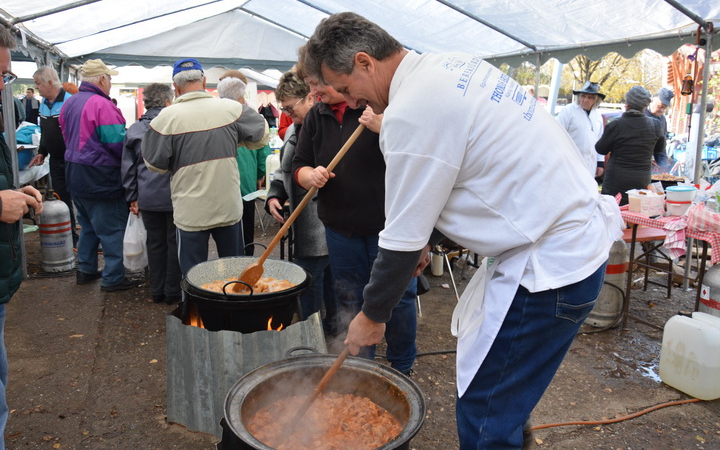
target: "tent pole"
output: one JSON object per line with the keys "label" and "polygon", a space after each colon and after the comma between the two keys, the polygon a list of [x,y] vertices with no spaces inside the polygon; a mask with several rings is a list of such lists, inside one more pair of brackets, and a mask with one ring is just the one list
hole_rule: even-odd
{"label": "tent pole", "polygon": [[702,151],[704,142],[705,120],[707,100],[707,93],[712,53],[712,48],[711,43],[712,33],[705,33],[706,42],[705,49],[705,61],[703,69],[703,77],[702,90],[700,100],[700,105],[699,119],[696,128],[697,137],[696,142],[697,142],[694,177],[694,183],[698,184],[700,182],[702,166]]}
{"label": "tent pole", "polygon": [[676,0],[665,0],[665,2],[669,4],[673,7],[694,21],[698,24],[703,28],[707,30],[708,24],[704,19],[691,11],[681,4]]}
{"label": "tent pole", "polygon": [[541,65],[540,60],[540,54],[536,52],[536,59],[535,68],[536,66],[535,75],[535,82],[534,86],[535,98],[539,98],[539,91],[540,73],[540,69]]}
{"label": "tent pole", "polygon": [[553,66],[553,72],[551,80],[550,89],[550,94],[548,100],[550,107],[550,113],[554,116],[558,98],[559,89],[561,81],[561,77],[563,68],[563,64],[558,59],[554,59]]}

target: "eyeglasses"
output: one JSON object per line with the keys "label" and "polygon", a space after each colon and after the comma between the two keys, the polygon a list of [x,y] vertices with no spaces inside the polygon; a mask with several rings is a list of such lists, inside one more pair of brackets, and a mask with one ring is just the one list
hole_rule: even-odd
{"label": "eyeglasses", "polygon": [[15,81],[17,77],[14,73],[10,72],[4,72],[2,75],[4,84],[8,85]]}
{"label": "eyeglasses", "polygon": [[284,107],[280,108],[281,111],[288,115],[293,115],[294,113],[294,108],[306,98],[304,97],[295,102],[292,106]]}

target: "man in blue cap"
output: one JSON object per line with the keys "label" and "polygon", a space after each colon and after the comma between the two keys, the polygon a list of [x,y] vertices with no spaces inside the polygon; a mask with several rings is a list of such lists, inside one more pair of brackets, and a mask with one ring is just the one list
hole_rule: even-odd
{"label": "man in blue cap", "polygon": [[[663,86],[653,97],[648,107],[644,111],[645,115],[659,121],[663,139],[667,139],[667,123],[665,115],[666,110],[671,104],[674,95],[673,91]],[[662,167],[667,166],[667,157],[664,153],[657,162]]]}
{"label": "man in blue cap", "polygon": [[240,145],[252,150],[262,148],[268,142],[269,134],[266,120],[250,107],[233,100],[216,98],[206,91],[206,79],[201,65],[197,60],[189,58],[177,61],[173,68],[173,81],[176,97],[172,105],[164,108],[151,123],[142,143],[142,154],[149,169],[162,173],[171,172],[171,193],[175,224],[178,230],[179,261],[183,276],[194,265],[207,260],[209,237],[213,236],[220,257],[242,255],[242,233],[241,220],[243,209],[240,187],[240,177],[236,160],[236,150]]}

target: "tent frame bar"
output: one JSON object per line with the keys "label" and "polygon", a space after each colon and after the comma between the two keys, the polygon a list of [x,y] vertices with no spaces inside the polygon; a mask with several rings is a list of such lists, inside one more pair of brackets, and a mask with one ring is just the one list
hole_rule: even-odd
{"label": "tent frame bar", "polygon": [[[702,82],[702,91],[700,97],[699,123],[696,127],[697,136],[696,140],[697,144],[695,159],[694,183],[698,183],[702,175],[701,171],[703,167],[702,160],[702,151],[704,143],[705,127],[705,120],[707,104],[707,96],[709,76],[710,66],[712,62],[712,33],[706,33],[705,52],[705,61],[703,69]],[[712,24],[710,24],[710,29],[712,29]]]}
{"label": "tent frame bar", "polygon": [[665,2],[669,4],[676,9],[700,25],[704,29],[709,31],[712,29],[712,25],[707,22],[701,17],[697,15],[690,11],[682,5],[676,0],[665,0]]}
{"label": "tent frame bar", "polygon": [[52,14],[66,11],[72,9],[101,1],[102,0],[81,0],[73,3],[68,4],[55,8],[41,12],[24,16],[18,17],[12,20],[13,25],[24,22],[51,15]]}
{"label": "tent frame bar", "polygon": [[22,29],[14,25],[10,22],[0,17],[0,24],[3,25],[13,32],[21,33],[26,39],[39,48],[47,52],[53,53],[59,57],[59,59],[66,59],[67,55],[52,44],[45,41],[37,37],[32,33],[23,28]]}
{"label": "tent frame bar", "polygon": [[[640,38],[630,39],[625,38],[614,40],[610,40],[594,44],[586,44],[581,47],[573,46],[569,46],[547,47],[522,53],[516,52],[501,54],[491,55],[484,58],[486,60],[490,60],[512,58],[528,58],[537,54],[546,54],[545,60],[553,58],[553,53],[575,50],[580,54],[589,49],[607,46],[612,46],[619,43],[625,43],[629,46],[633,44],[643,44],[654,39],[641,36]],[[696,35],[696,31],[683,33],[679,32],[676,38],[692,37]]]}

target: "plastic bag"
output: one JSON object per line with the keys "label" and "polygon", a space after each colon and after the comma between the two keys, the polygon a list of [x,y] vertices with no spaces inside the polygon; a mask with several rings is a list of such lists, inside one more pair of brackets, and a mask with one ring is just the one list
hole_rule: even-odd
{"label": "plastic bag", "polygon": [[135,271],[144,269],[148,263],[146,242],[147,234],[142,218],[130,213],[128,219],[123,241],[123,259],[124,265],[128,270]]}

